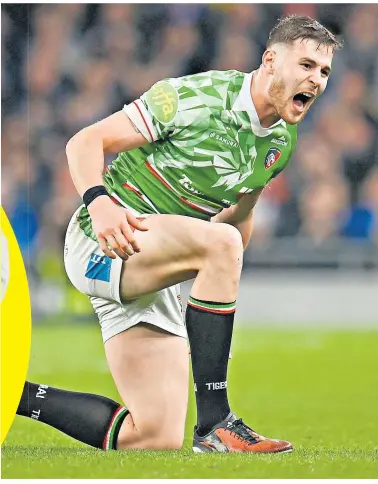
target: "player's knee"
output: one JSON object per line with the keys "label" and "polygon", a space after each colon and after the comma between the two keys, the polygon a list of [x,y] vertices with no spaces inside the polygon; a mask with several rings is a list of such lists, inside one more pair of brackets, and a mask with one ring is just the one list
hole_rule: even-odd
{"label": "player's knee", "polygon": [[212,244],[210,247],[211,252],[215,255],[221,255],[222,260],[226,259],[228,262],[231,258],[232,262],[242,261],[243,253],[243,244],[241,234],[238,229],[231,225],[223,223],[218,223],[213,236]]}

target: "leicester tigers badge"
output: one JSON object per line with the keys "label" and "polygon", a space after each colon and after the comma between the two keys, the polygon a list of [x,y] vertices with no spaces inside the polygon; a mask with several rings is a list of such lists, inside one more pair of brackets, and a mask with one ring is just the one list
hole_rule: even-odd
{"label": "leicester tigers badge", "polygon": [[281,151],[279,148],[271,147],[267,153],[264,164],[265,165],[265,169],[269,169],[270,168],[277,162],[281,155]]}

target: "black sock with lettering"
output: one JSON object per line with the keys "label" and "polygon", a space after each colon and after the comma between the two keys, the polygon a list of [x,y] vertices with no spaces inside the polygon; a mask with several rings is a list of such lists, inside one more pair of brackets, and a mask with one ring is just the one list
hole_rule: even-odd
{"label": "black sock with lettering", "polygon": [[115,449],[119,431],[123,421],[129,412],[125,407],[110,399],[99,395],[61,390],[44,385],[25,382],[24,388],[16,414],[43,422],[68,435],[79,441],[94,447],[106,450]]}
{"label": "black sock with lettering", "polygon": [[196,430],[199,435],[205,435],[216,424],[223,420],[230,412],[227,394],[227,369],[233,329],[233,325],[236,302],[224,303],[204,301],[189,297],[186,315],[186,324],[191,350],[192,368],[196,394],[197,412],[197,426]]}

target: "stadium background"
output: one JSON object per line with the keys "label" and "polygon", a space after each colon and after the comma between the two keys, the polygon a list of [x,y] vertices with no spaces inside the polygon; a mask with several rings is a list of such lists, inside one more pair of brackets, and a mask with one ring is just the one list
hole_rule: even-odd
{"label": "stadium background", "polygon": [[[91,314],[87,301],[69,287],[62,264],[63,239],[68,220],[80,201],[71,181],[65,155],[65,144],[77,130],[110,114],[136,98],[159,79],[214,69],[254,70],[259,64],[268,32],[280,14],[301,12],[317,18],[345,39],[345,48],[335,57],[332,75],[326,92],[300,126],[298,147],[290,167],[270,184],[258,206],[253,240],[245,256],[246,269],[265,268],[260,302],[271,282],[265,278],[275,270],[273,280],[289,277],[286,268],[311,269],[311,280],[316,268],[335,269],[320,277],[319,290],[336,291],[332,300],[337,301],[345,285],[336,274],[353,269],[354,290],[361,287],[361,297],[376,288],[370,275],[371,269],[377,268],[378,214],[378,60],[377,5],[310,4],[224,5],[186,5],[176,4],[120,5],[71,5],[4,5],[2,17],[2,203],[11,221],[27,265],[35,322],[53,315]],[[265,313],[262,307],[257,309],[257,319],[275,319],[274,312]],[[292,291],[302,287],[302,277],[290,277]],[[280,304],[278,317],[291,320],[290,303],[286,314]],[[363,304],[366,315],[361,319],[373,320],[368,301]]]}
{"label": "stadium background", "polygon": [[[63,240],[68,221],[80,201],[71,181],[65,155],[65,146],[69,138],[81,128],[110,114],[136,98],[158,80],[213,69],[250,71],[259,66],[268,32],[281,14],[302,13],[316,18],[344,39],[345,47],[335,56],[332,74],[326,91],[300,126],[297,150],[290,165],[265,191],[257,209],[254,235],[246,254],[237,315],[238,324],[248,328],[279,327],[279,331],[323,325],[345,329],[370,328],[376,338],[378,320],[378,4],[108,4],[2,5],[2,204],[13,226],[26,264],[32,303],[34,332],[31,364],[35,375],[50,375],[50,382],[74,387],[76,383],[64,375],[72,375],[73,366],[59,350],[71,351],[73,336],[84,327],[95,328],[98,354],[100,335],[88,300],[69,285],[63,266]],[[313,337],[281,336],[291,349],[321,347],[321,341],[314,332]],[[96,392],[96,375],[76,386]],[[254,347],[255,335],[243,338],[243,348]],[[367,398],[371,377],[361,389],[362,399]],[[358,358],[364,350],[358,346],[347,349]],[[262,354],[266,340],[260,336]],[[60,337],[58,344],[50,339]],[[85,356],[92,357],[87,347]]]}

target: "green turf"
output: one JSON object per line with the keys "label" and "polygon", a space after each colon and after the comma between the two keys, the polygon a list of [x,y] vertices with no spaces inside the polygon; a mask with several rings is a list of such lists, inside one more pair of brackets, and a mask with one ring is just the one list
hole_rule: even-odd
{"label": "green turf", "polygon": [[[247,329],[238,329],[235,333],[229,379],[229,392],[233,410],[258,431],[264,434],[289,440],[295,444],[295,450],[292,454],[259,456],[234,454],[226,455],[194,455],[190,449],[192,427],[194,423],[194,406],[191,398],[184,450],[176,452],[105,452],[92,450],[40,423],[17,417],[2,449],[2,478],[9,478],[378,478],[378,331],[344,332],[317,330],[295,330],[291,331]],[[42,326],[34,328],[29,378],[35,381],[68,388],[99,393],[118,400],[118,395],[108,374],[100,335],[97,326]]]}

